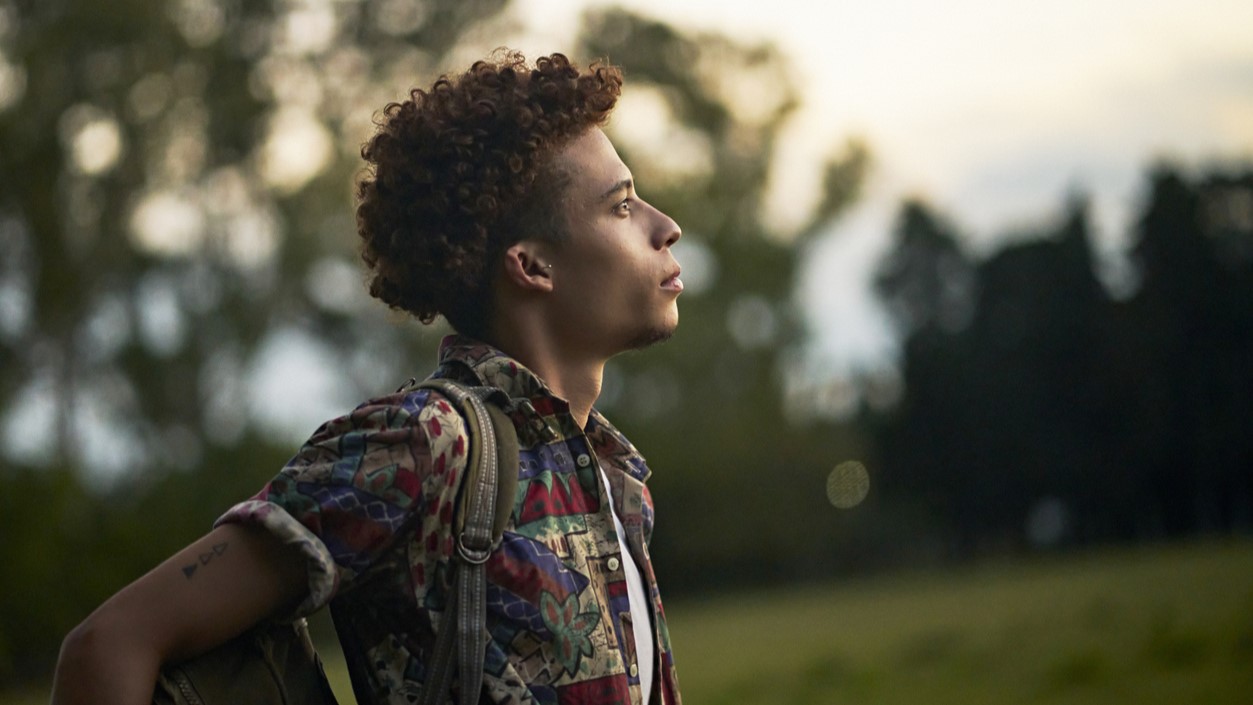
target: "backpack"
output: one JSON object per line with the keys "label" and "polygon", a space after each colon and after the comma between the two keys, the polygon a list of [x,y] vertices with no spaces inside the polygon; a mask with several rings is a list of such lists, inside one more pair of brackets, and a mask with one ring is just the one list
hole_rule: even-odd
{"label": "backpack", "polygon": [[[397,391],[435,389],[452,402],[466,420],[470,451],[456,515],[457,551],[453,569],[454,585],[448,601],[423,690],[422,705],[438,705],[449,700],[454,668],[459,672],[461,705],[478,703],[486,645],[485,564],[493,548],[498,545],[512,508],[517,485],[518,440],[512,423],[501,407],[509,400],[500,389],[467,386],[447,379],[428,379],[420,383],[410,380]],[[289,625],[263,623],[203,655],[161,668],[153,699],[154,705],[336,705],[336,701],[303,620]]]}

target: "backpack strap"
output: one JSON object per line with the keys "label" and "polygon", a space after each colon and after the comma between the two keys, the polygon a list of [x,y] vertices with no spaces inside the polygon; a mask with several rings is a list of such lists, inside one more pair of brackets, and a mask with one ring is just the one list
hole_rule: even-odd
{"label": "backpack strap", "polygon": [[486,580],[485,565],[494,547],[498,545],[511,512],[517,486],[518,440],[512,422],[500,407],[509,400],[502,390],[485,387],[471,387],[446,379],[429,379],[409,388],[435,390],[452,401],[466,421],[469,451],[454,527],[456,550],[453,563],[453,591],[447,600],[433,657],[428,664],[421,705],[440,705],[449,695],[454,664],[453,653],[457,653],[456,666],[459,673],[461,705],[477,704],[480,695],[486,648]]}

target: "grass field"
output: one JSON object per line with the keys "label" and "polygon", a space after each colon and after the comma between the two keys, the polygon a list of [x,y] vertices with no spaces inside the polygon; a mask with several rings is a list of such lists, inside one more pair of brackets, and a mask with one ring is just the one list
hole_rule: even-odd
{"label": "grass field", "polygon": [[[824,586],[727,595],[701,600],[675,601],[667,605],[684,698],[689,705],[840,704],[1012,705],[1019,703],[1253,704],[1253,542],[1243,541],[1089,553],[1054,558],[983,565],[951,571],[856,580]],[[349,694],[342,665],[328,649],[328,665],[338,693]],[[41,693],[33,697],[0,699],[8,705],[47,702]]]}
{"label": "grass field", "polygon": [[990,565],[949,573],[903,576],[791,591],[762,593],[668,606],[685,699],[698,705],[788,703],[962,704],[1063,703],[1253,703],[1253,545],[1248,542],[1088,554],[1047,560]]}

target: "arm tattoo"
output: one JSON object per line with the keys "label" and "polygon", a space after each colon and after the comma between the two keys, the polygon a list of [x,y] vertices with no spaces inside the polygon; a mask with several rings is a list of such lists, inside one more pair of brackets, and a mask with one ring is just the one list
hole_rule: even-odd
{"label": "arm tattoo", "polygon": [[227,541],[213,545],[210,550],[199,554],[197,562],[190,563],[182,568],[182,571],[188,580],[192,579],[198,568],[206,566],[216,557],[222,556],[225,552],[228,546]]}

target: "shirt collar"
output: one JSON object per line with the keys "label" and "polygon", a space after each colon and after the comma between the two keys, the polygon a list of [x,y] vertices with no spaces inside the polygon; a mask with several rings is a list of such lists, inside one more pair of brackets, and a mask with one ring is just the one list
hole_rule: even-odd
{"label": "shirt collar", "polygon": [[439,349],[439,363],[442,369],[455,366],[469,372],[475,383],[501,389],[514,401],[516,411],[528,425],[548,442],[585,435],[599,458],[609,460],[640,481],[645,481],[651,473],[635,447],[596,409],[591,409],[586,430],[579,428],[571,413],[568,402],[555,394],[546,383],[524,365],[493,346],[459,334],[451,334],[442,339]]}
{"label": "shirt collar", "polygon": [[555,395],[542,380],[521,363],[491,345],[459,334],[444,336],[439,348],[439,363],[442,368],[454,363],[467,368],[479,384],[501,389],[511,398],[547,397],[560,403],[563,412],[568,413],[568,404]]}

